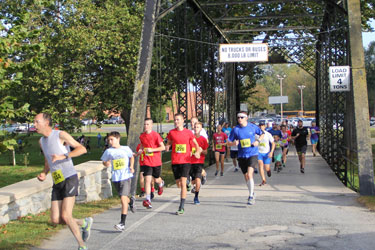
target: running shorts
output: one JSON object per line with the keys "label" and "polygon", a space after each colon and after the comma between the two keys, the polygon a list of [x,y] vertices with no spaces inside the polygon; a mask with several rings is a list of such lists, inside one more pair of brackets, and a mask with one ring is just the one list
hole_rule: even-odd
{"label": "running shorts", "polygon": [[190,175],[192,178],[192,180],[195,180],[197,178],[202,179],[202,174],[203,164],[191,164]]}
{"label": "running shorts", "polygon": [[252,156],[248,158],[238,158],[238,162],[243,174],[246,174],[248,171],[248,167],[251,167],[255,169],[257,165],[258,160],[258,156],[256,155],[257,156]]}
{"label": "running shorts", "polygon": [[307,149],[307,145],[297,146],[296,144],[296,150],[298,154],[305,154]]}
{"label": "running shorts", "polygon": [[51,200],[54,201],[58,201],[62,200],[67,197],[73,197],[78,195],[79,180],[77,175],[74,175],[67,178],[63,181],[57,184],[53,184],[52,191]]}
{"label": "running shorts", "polygon": [[131,184],[131,180],[130,178],[128,179],[116,182],[113,182],[113,184],[115,188],[118,193],[119,196],[128,196],[130,193]]}
{"label": "running shorts", "polygon": [[172,165],[172,169],[174,176],[175,180],[177,180],[181,178],[182,177],[186,177],[186,179],[189,175],[190,170],[191,166],[190,162],[185,164],[176,164]]}
{"label": "running shorts", "polygon": [[219,151],[215,151],[215,153],[220,153],[220,155],[225,155],[226,154],[225,150],[224,152]]}
{"label": "running shorts", "polygon": [[230,150],[230,156],[233,160],[234,159],[238,157],[238,151],[236,150]]}
{"label": "running shorts", "polygon": [[273,158],[270,158],[268,157],[269,153],[259,153],[258,156],[258,160],[262,161],[264,164],[270,164],[272,159]]}
{"label": "running shorts", "polygon": [[282,154],[276,154],[278,155],[274,155],[275,162],[281,162],[282,158]]}
{"label": "running shorts", "polygon": [[143,176],[148,176],[152,175],[152,177],[156,178],[156,179],[160,177],[161,173],[161,166],[152,167],[144,165],[142,166],[141,167],[141,172],[143,172]]}
{"label": "running shorts", "polygon": [[317,144],[319,139],[311,139],[311,144]]}

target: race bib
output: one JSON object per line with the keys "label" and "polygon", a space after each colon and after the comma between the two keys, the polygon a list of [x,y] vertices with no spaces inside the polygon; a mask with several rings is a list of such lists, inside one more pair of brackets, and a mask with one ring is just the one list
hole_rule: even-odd
{"label": "race bib", "polygon": [[178,153],[186,153],[186,144],[176,144],[175,148],[175,152]]}
{"label": "race bib", "polygon": [[261,147],[266,147],[266,143],[263,142],[258,145]]}
{"label": "race bib", "polygon": [[195,154],[196,152],[196,148],[194,146],[192,149],[192,154]]}
{"label": "race bib", "polygon": [[284,144],[286,144],[287,143],[287,139],[283,139],[282,142]]}
{"label": "race bib", "polygon": [[56,170],[56,171],[52,173],[52,177],[55,185],[56,184],[57,184],[65,180],[65,178],[63,174],[61,169],[60,169]]}
{"label": "race bib", "polygon": [[119,170],[124,168],[125,166],[125,160],[126,159],[123,158],[119,159],[113,160],[113,166],[114,170]]}
{"label": "race bib", "polygon": [[221,150],[222,149],[222,145],[220,145],[216,144],[216,149],[217,149]]}
{"label": "race bib", "polygon": [[143,161],[144,161],[144,156],[143,152],[140,156],[140,160]]}
{"label": "race bib", "polygon": [[276,144],[276,148],[280,148],[280,144]]}
{"label": "race bib", "polygon": [[150,152],[146,153],[146,149],[149,149],[147,148],[146,147],[144,151],[146,156],[153,156],[154,155],[153,152]]}
{"label": "race bib", "polygon": [[250,139],[242,139],[244,140],[240,140],[241,146],[243,148],[251,147],[251,143]]}

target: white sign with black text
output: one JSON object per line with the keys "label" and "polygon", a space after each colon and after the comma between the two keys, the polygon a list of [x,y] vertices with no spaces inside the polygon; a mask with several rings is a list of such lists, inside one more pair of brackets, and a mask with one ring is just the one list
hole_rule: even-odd
{"label": "white sign with black text", "polygon": [[330,91],[333,92],[337,92],[350,91],[350,66],[333,66],[329,67],[330,87]]}
{"label": "white sign with black text", "polygon": [[268,62],[268,44],[264,43],[254,43],[252,44],[220,44],[219,52],[220,62]]}

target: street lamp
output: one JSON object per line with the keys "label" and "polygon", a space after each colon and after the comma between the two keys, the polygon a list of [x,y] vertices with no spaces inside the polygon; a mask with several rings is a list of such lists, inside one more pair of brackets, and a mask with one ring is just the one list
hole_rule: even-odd
{"label": "street lamp", "polygon": [[307,86],[303,85],[299,85],[298,87],[301,91],[301,107],[302,115],[304,113],[303,102],[303,89]]}
{"label": "street lamp", "polygon": [[[287,76],[285,75],[281,75],[283,76],[277,75],[277,77],[280,81],[280,96],[284,95],[282,93],[282,83],[283,79]],[[283,121],[283,104],[281,100],[281,122]]]}

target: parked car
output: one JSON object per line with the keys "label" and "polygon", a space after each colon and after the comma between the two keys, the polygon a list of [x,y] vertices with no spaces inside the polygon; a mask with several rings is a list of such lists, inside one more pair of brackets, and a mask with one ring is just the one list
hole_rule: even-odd
{"label": "parked car", "polygon": [[92,119],[85,119],[81,120],[82,125],[87,126],[87,125],[91,125],[92,123]]}
{"label": "parked car", "polygon": [[34,125],[30,125],[28,129],[29,134],[30,133],[32,133],[36,132],[36,129]]}
{"label": "parked car", "polygon": [[10,133],[16,133],[16,131],[18,127],[18,125],[16,124],[12,124],[7,126],[6,126],[5,130]]}
{"label": "parked car", "polygon": [[118,124],[119,122],[119,118],[117,117],[113,117],[109,119],[106,119],[102,122],[105,124]]}
{"label": "parked car", "polygon": [[16,130],[16,132],[21,133],[26,133],[28,130],[29,125],[25,123],[23,124],[18,124]]}
{"label": "parked car", "polygon": [[259,124],[259,123],[263,123],[268,127],[272,126],[272,123],[274,123],[274,120],[269,118],[260,118],[259,121],[258,126]]}

